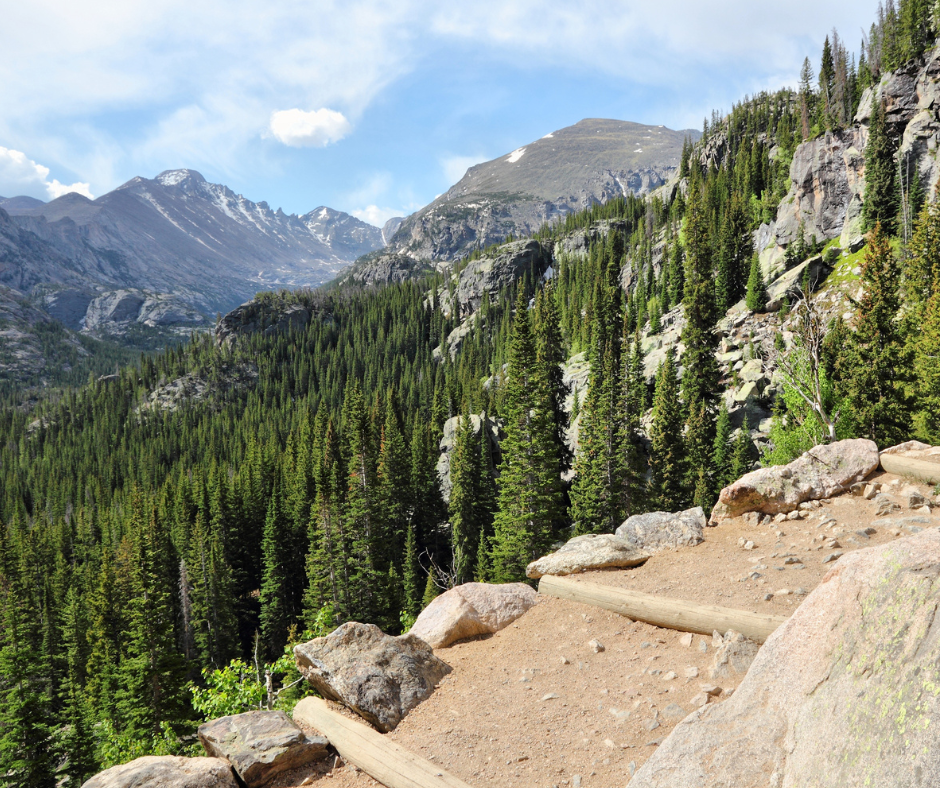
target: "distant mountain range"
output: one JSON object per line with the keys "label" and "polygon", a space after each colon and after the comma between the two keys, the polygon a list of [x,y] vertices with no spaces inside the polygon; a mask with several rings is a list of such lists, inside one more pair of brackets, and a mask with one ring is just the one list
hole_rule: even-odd
{"label": "distant mountain range", "polygon": [[[37,238],[24,245],[21,235],[19,263],[0,270],[0,282],[30,294],[40,285],[47,291],[46,302],[55,317],[57,302],[68,301],[70,319],[80,311],[76,306],[85,299],[87,303],[105,291],[130,288],[176,298],[191,308],[210,315],[228,309],[253,296],[258,290],[278,287],[315,286],[331,279],[354,259],[383,245],[381,230],[344,213],[322,206],[300,217],[243,198],[222,185],[209,183],[198,172],[183,169],[163,172],[154,179],[138,177],[93,201],[73,192],[48,203],[26,197],[0,199],[0,209],[9,214],[15,226]],[[38,249],[41,241],[43,253],[31,256],[25,249]]]}
{"label": "distant mountain range", "polygon": [[393,219],[384,227],[388,247],[361,260],[343,275],[343,279],[364,282],[381,280],[384,272],[394,269],[400,275],[405,257],[413,259],[421,270],[430,262],[450,261],[467,255],[474,249],[504,240],[510,234],[522,238],[547,223],[583,208],[628,193],[644,195],[665,184],[677,172],[684,139],[698,140],[702,133],[695,130],[674,131],[661,126],[650,126],[618,120],[585,119],[490,161],[471,167],[460,181],[427,206],[403,220]]}

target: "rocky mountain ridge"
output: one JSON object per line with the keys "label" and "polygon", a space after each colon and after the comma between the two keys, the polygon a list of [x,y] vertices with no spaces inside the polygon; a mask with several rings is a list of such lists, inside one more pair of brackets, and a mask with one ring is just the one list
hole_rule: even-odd
{"label": "rocky mountain ridge", "polygon": [[[417,271],[432,263],[443,265],[468,255],[472,250],[503,241],[507,236],[526,237],[544,225],[583,208],[629,193],[643,196],[666,184],[677,172],[684,140],[697,140],[702,134],[694,130],[673,131],[662,126],[650,126],[619,120],[585,119],[493,160],[471,167],[460,181],[426,207],[401,221],[392,219],[384,231],[395,230],[388,242],[387,254],[408,257]],[[343,281],[376,281],[384,264],[379,253],[357,262],[344,277]]]}

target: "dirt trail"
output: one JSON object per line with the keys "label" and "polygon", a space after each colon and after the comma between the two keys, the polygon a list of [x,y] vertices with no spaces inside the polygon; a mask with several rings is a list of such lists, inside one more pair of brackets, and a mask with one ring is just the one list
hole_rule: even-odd
{"label": "dirt trail", "polygon": [[[475,786],[622,788],[679,720],[691,712],[704,684],[720,685],[726,698],[744,676],[712,680],[709,674],[715,653],[711,637],[686,636],[564,600],[544,597],[541,603],[508,628],[494,635],[435,651],[454,668],[430,699],[410,713],[389,737]],[[847,494],[810,511],[805,519],[756,527],[739,518],[707,531],[705,542],[697,547],[661,553],[636,569],[584,573],[578,579],[705,603],[788,616],[833,565],[822,561],[829,555],[885,543],[920,528],[940,526],[940,508],[924,524],[875,525],[875,503]],[[379,784],[352,766],[331,760],[314,771],[283,776],[280,787],[328,783],[335,788],[374,786]],[[887,484],[897,477],[877,472],[871,480]],[[596,654],[590,640],[598,640],[605,649]],[[891,517],[906,518],[918,515],[906,510]],[[824,546],[833,537],[840,543],[838,549]],[[738,542],[753,541],[755,548],[747,551]],[[874,526],[873,534],[856,533]]]}

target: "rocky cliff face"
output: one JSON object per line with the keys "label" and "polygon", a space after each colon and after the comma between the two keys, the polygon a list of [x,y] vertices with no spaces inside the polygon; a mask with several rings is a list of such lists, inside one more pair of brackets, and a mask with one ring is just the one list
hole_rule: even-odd
{"label": "rocky cliff face", "polygon": [[796,150],[790,171],[791,189],[779,206],[775,221],[759,229],[756,238],[766,277],[780,274],[783,266],[783,248],[797,237],[802,221],[807,239],[814,234],[819,242],[839,238],[841,248],[854,249],[861,245],[863,234],[861,214],[864,197],[864,151],[868,136],[868,127],[874,101],[884,102],[889,130],[899,141],[898,158],[906,178],[911,178],[916,170],[925,193],[932,195],[940,181],[940,162],[936,159],[940,134],[940,51],[939,47],[922,59],[884,76],[880,83],[864,93],[852,126],[803,143]]}

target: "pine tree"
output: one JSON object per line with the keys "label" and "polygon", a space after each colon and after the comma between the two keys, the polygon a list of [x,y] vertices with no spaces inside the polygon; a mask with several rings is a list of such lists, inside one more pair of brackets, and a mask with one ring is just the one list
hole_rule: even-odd
{"label": "pine tree", "polygon": [[407,532],[404,564],[403,583],[405,606],[405,611],[415,617],[420,613],[422,597],[421,576],[421,570],[418,558],[418,550],[414,527],[409,524]]}
{"label": "pine tree", "polygon": [[872,229],[880,222],[882,232],[890,235],[894,233],[897,210],[897,196],[896,179],[897,163],[894,156],[895,146],[890,137],[887,127],[883,103],[874,99],[869,127],[869,136],[865,151],[865,196],[863,206],[863,218],[866,229]]}
{"label": "pine tree", "polygon": [[435,582],[433,569],[427,576],[421,604],[422,609],[428,606],[439,594],[440,590]]}
{"label": "pine tree", "polygon": [[900,266],[879,223],[869,235],[862,275],[865,291],[857,306],[856,329],[847,351],[847,369],[842,372],[849,408],[848,418],[856,435],[874,440],[880,446],[894,445],[908,438],[910,429],[910,407],[906,390],[911,365],[910,353],[901,334],[897,319],[900,307]]}
{"label": "pine tree", "polygon": [[716,433],[713,450],[712,464],[716,487],[719,490],[734,481],[731,477],[732,448],[731,443],[731,428],[730,415],[723,403],[719,409],[716,424]]}
{"label": "pine tree", "polygon": [[675,361],[674,350],[670,348],[658,371],[652,412],[649,491],[648,498],[651,505],[663,511],[680,511],[688,500],[685,491],[685,456],[683,436],[683,423]]}
{"label": "pine tree", "polygon": [[903,289],[907,304],[911,311],[913,320],[917,323],[934,289],[940,281],[940,204],[934,203],[923,208],[918,219],[909,248],[909,254],[905,262],[904,272]]}
{"label": "pine tree", "polygon": [[919,405],[915,420],[918,435],[923,440],[936,445],[940,444],[940,274],[933,294],[925,306],[919,332],[919,338],[916,347],[915,367],[919,392]]}
{"label": "pine tree", "polygon": [[754,312],[760,312],[764,310],[766,306],[767,295],[762,273],[761,263],[758,255],[754,254],[751,259],[750,270],[747,285],[746,304],[748,309]]}
{"label": "pine tree", "polygon": [[126,652],[120,666],[120,684],[117,707],[122,723],[119,728],[125,733],[138,739],[160,734],[162,722],[178,725],[190,716],[185,690],[185,665],[177,650],[173,593],[176,565],[166,533],[157,521],[156,514],[140,493],[135,493],[131,504],[132,512],[129,527],[132,561],[130,583],[133,593],[127,603]]}
{"label": "pine tree", "polygon": [[479,444],[485,430],[484,424],[480,421],[480,437],[475,433],[473,417],[468,413],[461,417],[455,436],[454,446],[450,458],[451,490],[449,504],[449,510],[454,558],[454,572],[457,585],[472,581],[477,560],[476,552],[482,528],[478,509],[477,486],[481,471]]}
{"label": "pine tree", "polygon": [[552,405],[547,382],[539,378],[537,365],[532,365],[535,349],[524,293],[520,290],[516,303],[509,354],[509,371],[505,399],[505,438],[501,447],[503,455],[498,488],[498,508],[494,522],[492,561],[494,579],[499,582],[524,581],[526,565],[546,552],[556,525],[563,518],[563,499],[559,472],[560,464]]}
{"label": "pine tree", "polygon": [[734,439],[729,476],[729,484],[737,480],[750,471],[751,463],[751,449],[752,443],[746,426],[742,426],[738,431]]}
{"label": "pine tree", "polygon": [[270,499],[262,538],[263,572],[260,594],[261,613],[260,618],[261,629],[269,658],[274,659],[282,653],[287,641],[288,628],[295,620],[291,604],[290,589],[291,580],[289,574],[293,556],[293,546],[289,538],[291,529],[283,498],[283,486],[279,473]]}
{"label": "pine tree", "polygon": [[646,463],[640,432],[641,419],[646,409],[646,382],[644,370],[644,358],[639,331],[631,339],[624,325],[625,335],[622,352],[622,370],[620,376],[620,400],[617,406],[620,417],[615,449],[620,453],[618,467],[620,474],[617,519],[623,519],[642,512],[645,503]]}

